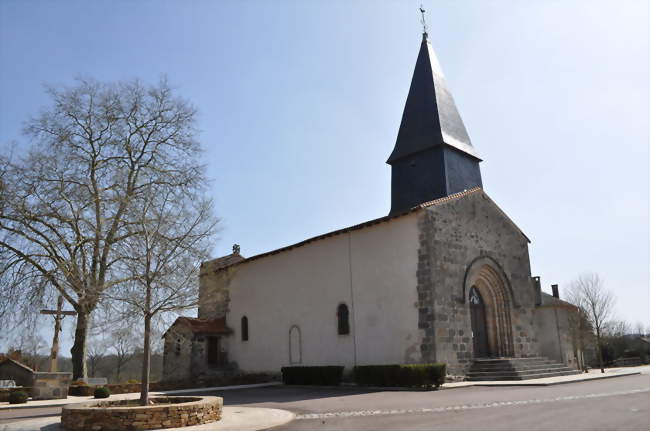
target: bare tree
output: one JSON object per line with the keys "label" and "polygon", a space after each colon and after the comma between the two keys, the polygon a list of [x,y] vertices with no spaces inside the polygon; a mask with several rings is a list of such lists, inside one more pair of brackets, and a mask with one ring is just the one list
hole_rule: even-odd
{"label": "bare tree", "polygon": [[137,344],[130,327],[125,327],[112,332],[108,343],[115,355],[116,383],[120,383],[121,372],[123,368],[134,356]]}
{"label": "bare tree", "polygon": [[41,369],[43,364],[47,362],[46,358],[47,347],[47,343],[43,337],[38,332],[38,327],[35,320],[29,322],[28,326],[19,334],[14,339],[11,346],[7,351],[19,351],[20,353],[21,362],[35,370]]}
{"label": "bare tree", "polygon": [[634,326],[634,333],[638,335],[643,336],[645,335],[645,331],[643,323],[641,321],[637,321]]}
{"label": "bare tree", "polygon": [[626,335],[630,333],[631,325],[627,321],[623,320],[613,320],[613,319],[604,323],[602,330],[602,335],[610,337],[621,337]]}
{"label": "bare tree", "polygon": [[[584,354],[586,346],[588,345],[593,335],[593,332],[585,311],[581,308],[576,306],[567,313],[567,318],[573,349],[574,357],[580,369],[587,372],[587,367],[585,361]],[[571,303],[579,302],[572,298],[572,293],[569,289],[567,301]]]}
{"label": "bare tree", "polygon": [[597,350],[600,368],[602,373],[604,373],[603,353],[603,332],[607,325],[612,313],[615,299],[611,292],[607,291],[598,275],[593,273],[590,273],[582,275],[572,282],[570,286],[568,300],[581,309],[595,333]]}
{"label": "bare tree", "polygon": [[106,340],[102,337],[94,337],[89,340],[87,347],[87,356],[89,367],[90,367],[89,372],[90,376],[97,377],[97,369],[99,365],[105,357],[107,353],[108,348]]}
{"label": "bare tree", "polygon": [[114,270],[123,256],[117,252],[122,244],[141,234],[131,216],[135,206],[142,207],[143,196],[149,196],[152,189],[191,189],[204,179],[198,159],[200,148],[195,138],[195,110],[185,101],[174,96],[164,80],[155,86],[147,87],[136,81],[105,84],[81,79],[74,87],[48,90],[53,104],[27,123],[24,133],[34,142],[29,152],[19,157],[7,153],[0,158],[0,266],[4,279],[14,281],[0,284],[3,297],[19,301],[24,297],[37,296],[24,286],[48,286],[59,291],[78,313],[72,355],[74,379],[86,377],[86,341],[90,316],[107,290],[132,279]]}
{"label": "bare tree", "polygon": [[154,187],[146,200],[141,201],[133,218],[135,224],[133,228],[142,233],[123,245],[122,255],[129,257],[119,262],[124,271],[132,281],[123,284],[113,299],[124,301],[144,319],[142,379],[141,404],[146,405],[148,401],[152,323],[152,319],[162,313],[176,312],[198,306],[198,280],[199,264],[208,258],[212,237],[215,232],[217,220],[213,217],[212,202],[196,190],[167,189]]}

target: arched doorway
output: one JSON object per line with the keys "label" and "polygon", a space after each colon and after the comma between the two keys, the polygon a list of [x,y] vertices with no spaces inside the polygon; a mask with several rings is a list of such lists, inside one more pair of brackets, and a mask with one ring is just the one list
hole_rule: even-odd
{"label": "arched doorway", "polygon": [[476,287],[472,286],[470,290],[469,297],[471,325],[473,337],[474,357],[486,357],[490,356],[487,332],[485,309],[485,305],[484,301]]}
{"label": "arched doorway", "polygon": [[466,297],[469,304],[470,320],[473,336],[474,357],[510,357],[514,356],[511,315],[513,300],[505,275],[498,264],[490,258],[484,257],[473,262],[468,269],[466,276],[465,291]]}

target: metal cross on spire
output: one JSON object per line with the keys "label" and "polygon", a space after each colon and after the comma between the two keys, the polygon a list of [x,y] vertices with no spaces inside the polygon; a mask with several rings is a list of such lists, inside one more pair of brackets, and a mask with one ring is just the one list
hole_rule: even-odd
{"label": "metal cross on spire", "polygon": [[422,3],[419,8],[419,10],[421,14],[421,23],[423,27],[423,36],[426,38],[428,34],[427,31],[427,26],[425,18],[425,14],[426,10],[424,9]]}

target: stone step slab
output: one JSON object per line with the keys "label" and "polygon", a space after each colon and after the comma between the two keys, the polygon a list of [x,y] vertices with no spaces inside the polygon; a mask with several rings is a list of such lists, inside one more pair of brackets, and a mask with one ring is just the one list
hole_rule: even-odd
{"label": "stone step slab", "polygon": [[571,371],[558,372],[542,373],[524,376],[510,376],[504,375],[500,376],[480,377],[476,377],[468,378],[469,381],[491,381],[514,380],[523,380],[538,379],[552,377],[556,377],[570,375],[580,374],[580,371],[574,370],[569,370]]}
{"label": "stone step slab", "polygon": [[551,370],[547,369],[535,369],[523,371],[504,371],[482,372],[472,372],[468,373],[468,377],[483,377],[506,376],[519,376],[523,377],[531,375],[535,375],[545,373],[573,372],[577,371],[566,367]]}
{"label": "stone step slab", "polygon": [[561,363],[556,362],[543,357],[533,357],[529,358],[494,358],[476,359],[470,367],[466,380],[473,381],[522,380],[578,374],[580,371],[572,369]]}
{"label": "stone step slab", "polygon": [[541,368],[550,369],[554,369],[563,368],[566,366],[563,364],[552,363],[550,364],[534,364],[523,366],[518,366],[508,367],[504,366],[500,367],[470,366],[470,372],[474,371],[479,372],[490,372],[503,370],[516,371],[525,371],[533,369],[543,369]]}

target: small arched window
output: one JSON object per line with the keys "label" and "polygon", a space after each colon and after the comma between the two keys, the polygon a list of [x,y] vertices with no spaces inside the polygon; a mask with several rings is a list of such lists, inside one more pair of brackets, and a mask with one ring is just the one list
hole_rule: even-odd
{"label": "small arched window", "polygon": [[248,318],[244,315],[241,319],[241,337],[242,341],[248,341],[249,339],[249,331]]}
{"label": "small arched window", "polygon": [[181,340],[179,337],[176,341],[175,348],[175,353],[176,355],[180,355],[181,351]]}
{"label": "small arched window", "polygon": [[338,306],[337,310],[338,332],[339,335],[347,335],[350,333],[349,316],[349,310],[347,305],[342,303]]}
{"label": "small arched window", "polygon": [[297,325],[293,325],[290,329],[289,334],[289,358],[290,364],[300,364],[302,361],[301,333],[300,329]]}

